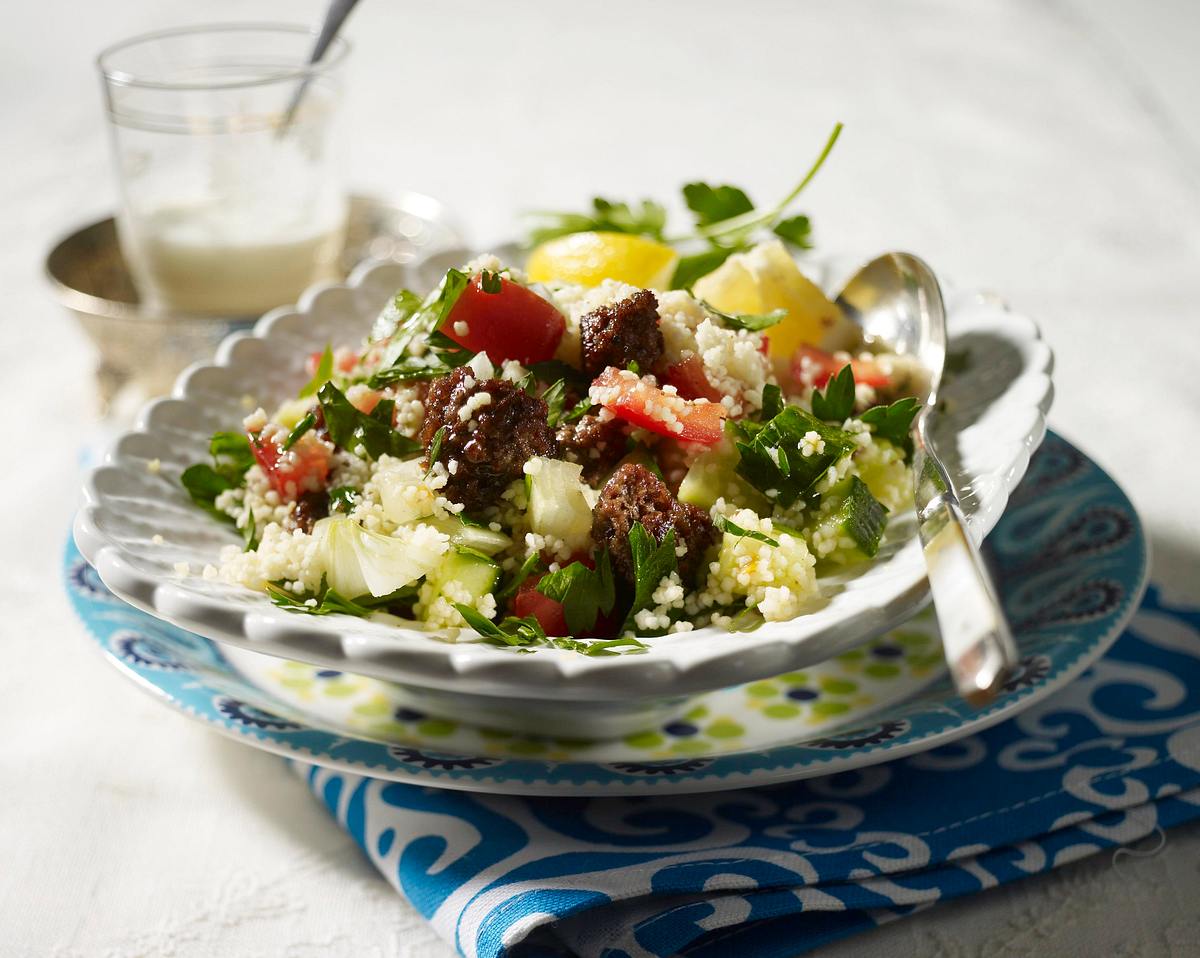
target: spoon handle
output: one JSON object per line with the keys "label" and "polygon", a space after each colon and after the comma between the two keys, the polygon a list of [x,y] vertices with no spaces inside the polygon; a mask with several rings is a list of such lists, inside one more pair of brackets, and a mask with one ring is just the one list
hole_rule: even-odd
{"label": "spoon handle", "polygon": [[[310,53],[308,64],[313,65],[319,62],[338,34],[343,24],[359,0],[331,0],[319,34]],[[291,124],[308,87],[311,78],[307,74],[298,85],[277,128],[276,135],[282,137]]]}
{"label": "spoon handle", "polygon": [[983,559],[969,532],[962,509],[944,468],[925,443],[923,421],[914,432],[914,470],[919,531],[948,666],[959,695],[978,708],[991,701],[1016,662],[1017,654],[1011,632]]}

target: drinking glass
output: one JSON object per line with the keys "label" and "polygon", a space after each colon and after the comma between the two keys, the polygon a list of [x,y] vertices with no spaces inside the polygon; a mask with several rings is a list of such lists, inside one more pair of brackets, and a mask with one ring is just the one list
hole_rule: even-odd
{"label": "drinking glass", "polygon": [[[118,230],[121,248],[144,303],[163,312],[246,317],[293,301],[311,283],[338,278],[338,260],[344,242],[347,208],[338,120],[347,43],[338,38],[318,65],[306,62],[315,37],[307,27],[272,24],[194,26],[148,34],[112,45],[98,56],[120,191]],[[289,123],[284,119],[300,90],[303,94]]]}

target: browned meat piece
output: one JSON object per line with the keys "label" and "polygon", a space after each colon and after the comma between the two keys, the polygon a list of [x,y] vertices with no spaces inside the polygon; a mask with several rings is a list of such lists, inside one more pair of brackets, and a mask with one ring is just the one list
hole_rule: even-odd
{"label": "browned meat piece", "polygon": [[628,451],[628,440],[624,425],[617,419],[602,420],[597,414],[586,414],[574,423],[564,424],[558,428],[557,439],[564,459],[582,465],[584,480],[593,485],[608,474]]}
{"label": "browned meat piece", "polygon": [[582,344],[582,359],[584,371],[593,378],[609,366],[625,368],[635,361],[642,373],[648,373],[656,364],[664,351],[664,340],[660,329],[656,297],[649,290],[640,290],[629,297],[616,303],[598,308],[584,315],[580,321]]}
{"label": "browned meat piece", "polygon": [[627,464],[620,467],[607,482],[593,511],[592,537],[596,544],[609,548],[616,571],[628,582],[634,582],[634,569],[629,542],[629,532],[635,522],[640,522],[659,544],[671,529],[675,530],[676,544],[685,543],[688,551],[679,561],[679,573],[685,583],[692,583],[702,567],[704,553],[716,540],[717,532],[707,512],[694,506],[680,503],[672,497],[664,483],[645,467],[637,464]]}
{"label": "browned meat piece", "polygon": [[310,533],[316,521],[329,515],[329,496],[326,490],[305,492],[298,497],[292,512],[292,519],[298,529],[306,533]]}
{"label": "browned meat piece", "polygon": [[[456,463],[442,492],[447,498],[464,504],[468,511],[477,511],[495,503],[509,483],[522,476],[524,463],[533,456],[555,456],[557,451],[554,433],[547,423],[547,406],[541,399],[528,395],[514,384],[496,379],[477,381],[469,368],[464,367],[431,382],[425,400],[425,418],[420,437],[426,449],[426,464],[436,432],[443,426],[447,427],[437,458],[449,471],[451,461]],[[469,402],[472,408],[465,419],[459,414]],[[487,394],[491,399],[480,405],[481,394]]]}

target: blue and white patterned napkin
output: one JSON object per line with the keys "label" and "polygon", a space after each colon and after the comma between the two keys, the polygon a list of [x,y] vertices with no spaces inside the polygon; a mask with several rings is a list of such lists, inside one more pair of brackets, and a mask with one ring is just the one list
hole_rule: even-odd
{"label": "blue and white patterned napkin", "polygon": [[472,794],[384,782],[321,768],[296,766],[314,791],[388,879],[463,956],[523,958],[571,955],[627,958],[684,954],[696,958],[747,954],[780,958],[911,913],[921,907],[1045,871],[1200,815],[1200,609],[1172,606],[1152,587],[1134,621],[1106,656],[1063,691],[984,733],[908,759],[792,784],[711,794],[593,799],[539,799]]}

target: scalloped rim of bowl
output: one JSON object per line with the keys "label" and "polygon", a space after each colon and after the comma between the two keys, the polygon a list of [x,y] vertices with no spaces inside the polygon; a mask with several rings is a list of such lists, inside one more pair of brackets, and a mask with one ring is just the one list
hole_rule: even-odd
{"label": "scalloped rim of bowl", "polygon": [[[711,627],[653,639],[646,653],[593,658],[553,648],[522,655],[477,641],[448,642],[429,633],[339,616],[303,617],[275,607],[264,594],[173,572],[181,542],[151,547],[145,521],[129,507],[150,505],[183,522],[189,510],[212,529],[196,526],[215,560],[222,540],[220,527],[188,502],[179,484],[157,483],[149,499],[144,493],[150,452],[186,449],[192,462],[203,460],[214,422],[203,401],[251,393],[265,373],[291,373],[291,387],[301,384],[303,349],[340,333],[345,340],[365,333],[371,318],[396,287],[422,284],[418,278],[430,265],[422,261],[411,264],[363,263],[344,284],[321,284],[308,289],[296,307],[281,307],[264,315],[250,333],[234,333],[223,341],[212,364],[194,364],[181,374],[171,396],[145,406],[134,428],[120,436],[84,485],[85,503],[75,518],[74,535],[81,551],[114,594],[166,621],[228,644],[410,684],[482,694],[614,702],[695,693],[775,675],[819,661],[882,633],[919,609],[928,599],[923,557],[915,535],[894,544],[892,555],[851,578],[823,607],[790,621],[768,623],[754,632],[733,634]],[[980,539],[993,528],[1043,435],[1052,394],[1052,355],[1032,320],[1013,312],[991,293],[965,292],[946,295],[952,340],[977,330],[1001,337],[1020,356],[1020,368],[996,401],[977,410],[982,418],[958,435],[976,439],[964,461],[989,464],[965,471],[971,487],[981,491],[970,510],[972,531]],[[827,260],[822,276],[846,274]],[[344,315],[347,303],[356,304],[357,316]]]}

